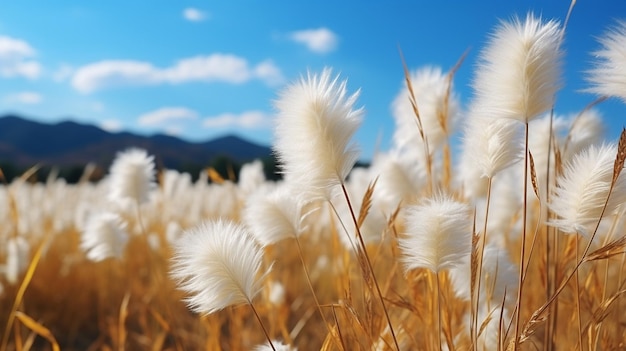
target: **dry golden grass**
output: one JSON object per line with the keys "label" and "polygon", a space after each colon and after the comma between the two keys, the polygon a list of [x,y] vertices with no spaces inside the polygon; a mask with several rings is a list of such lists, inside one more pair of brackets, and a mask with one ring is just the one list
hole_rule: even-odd
{"label": "dry golden grass", "polygon": [[[446,137],[441,154],[430,148],[406,63],[404,67],[409,98],[424,152],[425,183],[421,192],[408,194],[393,210],[375,203],[380,174],[373,175],[360,194],[349,194],[350,180],[338,182],[343,192],[337,200],[346,203],[356,230],[348,232],[334,201],[307,204],[317,211],[306,212],[306,230],[296,239],[290,238],[264,248],[263,269],[271,268],[263,283],[263,289],[250,306],[233,306],[207,316],[191,312],[184,302],[185,296],[169,276],[173,252],[169,228],[172,223],[186,230],[205,220],[224,218],[239,222],[251,196],[231,181],[234,175],[225,178],[210,168],[200,184],[177,190],[189,197],[173,199],[166,196],[164,186],[158,187],[154,199],[121,213],[131,234],[121,259],[109,258],[100,262],[90,262],[81,248],[81,228],[71,218],[85,202],[97,207],[107,188],[85,182],[70,186],[53,181],[43,184],[26,183],[37,168],[28,171],[21,180],[0,186],[0,214],[4,221],[0,236],[0,263],[6,264],[9,257],[3,243],[19,237],[27,241],[31,250],[15,284],[0,276],[0,350],[250,350],[272,338],[302,350],[534,350],[626,350],[626,315],[622,312],[626,290],[626,233],[625,208],[605,215],[608,199],[591,235],[565,234],[545,223],[556,216],[546,208],[558,177],[563,173],[569,137],[561,144],[550,133],[547,178],[541,180],[537,154],[526,145],[527,165],[513,169],[521,174],[510,193],[529,192],[496,232],[488,231],[489,204],[505,194],[491,189],[493,179],[487,179],[486,198],[470,199],[455,181],[446,114],[452,79],[463,58],[449,74],[443,115],[437,117]],[[468,274],[470,297],[458,297],[450,273],[417,269],[406,271],[398,241],[405,233],[404,209],[440,191],[447,193],[456,200],[472,205],[484,201],[487,207],[484,214],[475,209]],[[492,301],[496,285],[481,290],[485,245],[496,236],[518,271],[523,286],[516,301]],[[372,211],[384,211],[386,225],[378,242],[365,241],[361,231]],[[626,160],[626,129],[619,140],[612,177],[611,190],[620,177]],[[479,307],[489,301],[491,310],[481,311]],[[340,239],[347,235],[353,240],[351,246]],[[360,200],[360,210],[351,208],[356,199]],[[285,291],[276,295],[276,284]]]}
{"label": "dry golden grass", "polygon": [[[63,350],[246,350],[264,342],[264,337],[248,307],[235,307],[204,317],[191,313],[181,301],[183,297],[168,277],[170,250],[165,244],[157,250],[151,249],[144,236],[134,236],[129,243],[123,260],[108,260],[98,263],[87,262],[79,247],[79,233],[74,229],[55,235],[38,262],[33,262],[34,273],[17,308],[18,312],[8,330],[7,349],[55,349],[57,344]],[[326,319],[331,325],[326,328],[306,282],[294,241],[286,240],[267,248],[265,262],[274,265],[264,290],[254,303],[271,337],[290,343],[302,350],[358,350],[394,348],[382,307],[371,287],[372,279],[363,279],[362,271],[354,254],[339,244],[338,235],[346,235],[336,229],[319,226],[300,238],[304,252],[303,259],[310,272],[313,286]],[[557,301],[551,304],[556,321],[551,342],[559,349],[575,349],[577,344],[576,295],[580,298],[580,312],[583,328],[581,337],[585,348],[607,350],[623,348],[626,339],[625,318],[622,312],[624,255],[623,228],[616,228],[616,239],[586,255],[582,266],[578,292],[572,281],[565,286]],[[395,216],[391,216],[384,240],[380,245],[368,245],[368,251],[401,349],[438,349],[434,275],[424,270],[416,270],[405,274],[399,262],[395,242],[403,223]],[[533,315],[545,302],[549,268],[545,261],[549,227],[541,225],[528,267],[521,313],[522,350],[545,349],[546,314]],[[471,349],[467,320],[471,304],[456,298],[445,273],[441,277],[443,343],[458,351]],[[581,252],[576,254],[576,236],[560,236],[556,264],[556,286],[572,271]],[[0,320],[7,321],[18,293],[18,286],[7,285],[0,301]],[[280,282],[285,289],[284,301],[276,306],[268,298],[270,282]],[[148,222],[145,229],[164,238],[165,228],[162,223]],[[519,240],[512,240],[507,249],[512,253],[519,252]],[[540,208],[530,207],[529,218],[535,218]],[[500,318],[497,311],[490,318]]]}

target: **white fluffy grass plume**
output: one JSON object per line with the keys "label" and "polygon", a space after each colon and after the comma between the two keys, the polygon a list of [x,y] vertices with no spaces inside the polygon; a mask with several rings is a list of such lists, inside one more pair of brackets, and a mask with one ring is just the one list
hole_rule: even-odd
{"label": "white fluffy grass plume", "polygon": [[480,115],[480,107],[474,107],[470,112],[468,121],[465,127],[463,141],[463,155],[471,160],[472,167],[476,167],[483,177],[493,177],[495,174],[517,162],[523,158],[522,141],[522,129],[519,128],[519,124],[509,119],[493,119]]}
{"label": "white fluffy grass plume", "polygon": [[262,264],[262,249],[244,227],[233,222],[221,220],[217,220],[203,223],[184,232],[181,238],[174,246],[173,264],[171,272],[171,276],[177,281],[180,289],[191,295],[185,300],[191,309],[199,313],[210,314],[232,305],[250,304],[255,296],[261,290],[261,278],[258,274]]}
{"label": "white fluffy grass plume", "polygon": [[112,257],[117,258],[121,258],[129,238],[126,228],[126,224],[119,215],[111,212],[100,212],[91,215],[87,220],[86,227],[81,236],[81,248],[86,254],[88,259],[96,262],[104,260]]}
{"label": "white fluffy grass plume", "polygon": [[144,149],[131,148],[117,154],[115,159],[110,169],[110,186],[109,199],[114,202],[119,201],[132,201],[139,204],[149,201],[150,192],[155,188],[155,174],[154,157],[148,154]]}
{"label": "white fluffy grass plume", "polygon": [[[446,103],[447,92],[450,82],[447,75],[442,72],[441,68],[437,67],[426,66],[411,73],[411,84],[419,110],[420,118],[431,152],[437,149],[445,142],[445,138],[452,132],[460,108],[459,100],[452,90]],[[416,116],[411,105],[409,88],[405,85],[396,96],[392,104],[393,115],[396,125],[393,139],[395,148],[413,150],[417,145],[423,145],[419,132]]]}
{"label": "white fluffy grass plume", "polygon": [[620,20],[599,40],[603,48],[594,54],[598,60],[596,67],[589,72],[589,80],[593,86],[589,90],[600,95],[618,97],[626,103],[626,21]]}
{"label": "white fluffy grass plume", "polygon": [[6,262],[4,268],[4,274],[8,283],[12,285],[17,283],[19,276],[27,269],[30,262],[30,245],[22,236],[16,236],[8,239],[6,243]]}
{"label": "white fluffy grass plume", "polygon": [[269,194],[261,192],[250,197],[243,211],[243,221],[249,229],[251,233],[261,245],[266,246],[288,238],[294,238],[300,235],[301,231],[301,212],[299,204],[291,194],[288,189],[283,186],[275,189]]}
{"label": "white fluffy grass plume", "polygon": [[276,105],[278,112],[275,123],[275,139],[274,148],[286,179],[305,195],[312,197],[330,198],[332,186],[342,183],[358,158],[358,152],[354,146],[350,144],[350,139],[359,126],[363,115],[363,110],[353,108],[359,93],[348,95],[345,81],[340,81],[338,76],[333,77],[330,69],[326,68],[320,75],[310,73],[282,91]]}
{"label": "white fluffy grass plume", "polygon": [[471,240],[472,222],[469,207],[465,204],[457,201],[446,195],[436,195],[420,204],[407,207],[405,217],[406,223],[405,234],[399,241],[399,245],[402,251],[404,264],[407,271],[418,268],[426,268],[436,273],[462,264],[471,251]]}
{"label": "white fluffy grass plume", "polygon": [[501,22],[492,36],[487,46],[481,53],[481,59],[473,85],[478,99],[484,102],[487,108],[484,115],[496,118],[510,118],[524,122],[528,122],[552,106],[555,94],[560,85],[562,53],[561,49],[562,31],[558,22],[554,21],[545,22],[529,13],[524,22],[515,17],[511,22]]}
{"label": "white fluffy grass plume", "polygon": [[[599,219],[608,194],[613,175],[614,163],[618,148],[614,145],[605,145],[598,146],[593,145],[579,153],[567,164],[563,173],[557,180],[557,185],[548,207],[559,217],[549,222],[550,225],[557,227],[565,233],[576,233],[584,235],[589,235],[592,228]],[[612,191],[605,215],[612,213],[618,206],[626,201],[626,178],[622,172]]]}

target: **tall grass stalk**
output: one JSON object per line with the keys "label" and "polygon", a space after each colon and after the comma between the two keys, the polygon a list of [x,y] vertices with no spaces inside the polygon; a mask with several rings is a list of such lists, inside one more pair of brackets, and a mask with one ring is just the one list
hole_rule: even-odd
{"label": "tall grass stalk", "polygon": [[529,154],[528,143],[529,125],[527,121],[525,124],[524,172],[523,191],[522,224],[522,228],[520,252],[520,263],[519,280],[517,304],[516,309],[514,341],[515,343],[515,350],[519,350],[520,325],[521,319],[524,278],[525,266],[525,250],[526,242],[527,220],[527,213],[528,209],[527,198],[528,176],[528,167],[529,163],[528,156]]}
{"label": "tall grass stalk", "polygon": [[[578,332],[578,349],[582,351],[583,349],[582,333],[583,333],[582,327],[581,314],[580,288],[579,273],[577,269],[575,276],[574,287],[576,312],[576,316]],[[575,259],[577,263],[579,254],[579,239],[577,235],[575,238]]]}
{"label": "tall grass stalk", "polygon": [[[316,305],[325,326],[329,333],[332,338],[333,334],[331,327],[323,311],[320,303],[314,288],[312,284],[310,275],[305,262],[302,249],[299,238],[296,235],[295,240],[298,251],[298,254],[300,258],[305,275],[308,286],[311,292]],[[332,340],[336,342],[335,338]]]}
{"label": "tall grass stalk", "polygon": [[357,219],[344,182],[342,182],[341,187],[343,194],[349,209],[349,211],[353,221],[359,242],[360,251],[362,252],[366,262],[368,271],[364,273],[370,275],[376,289],[376,292],[384,312],[386,320],[396,348],[399,351],[401,350],[397,340],[396,336],[381,290],[368,254],[365,243],[362,236],[358,221]]}
{"label": "tall grass stalk", "polygon": [[488,182],[487,186],[486,203],[485,216],[484,220],[482,240],[480,240],[480,252],[478,253],[476,266],[477,272],[477,277],[474,283],[476,287],[472,292],[472,298],[475,294],[475,302],[472,303],[471,314],[470,331],[474,350],[478,350],[478,333],[477,329],[478,323],[478,311],[480,300],[480,293],[482,274],[483,259],[487,237],[487,231],[491,198],[492,182],[493,178],[489,176],[487,180]]}
{"label": "tall grass stalk", "polygon": [[[562,292],[570,281],[577,273],[580,266],[584,263],[595,238],[609,203],[610,198],[618,178],[623,170],[626,159],[626,128],[622,131],[617,149],[617,153],[614,164],[613,175],[604,204],[602,207],[600,215],[596,222],[595,227],[591,234],[587,244],[579,260],[578,258],[574,268],[561,283],[551,298],[546,301],[541,307],[534,312],[530,322],[536,322],[539,318]],[[526,328],[530,328],[529,324]]]}
{"label": "tall grass stalk", "polygon": [[19,307],[22,303],[26,291],[33,278],[36,269],[41,259],[44,248],[47,244],[49,235],[46,235],[44,240],[42,240],[31,260],[25,275],[24,276],[18,290],[11,309],[9,313],[2,339],[0,345],[0,350],[6,350],[9,339],[11,329],[13,325]]}

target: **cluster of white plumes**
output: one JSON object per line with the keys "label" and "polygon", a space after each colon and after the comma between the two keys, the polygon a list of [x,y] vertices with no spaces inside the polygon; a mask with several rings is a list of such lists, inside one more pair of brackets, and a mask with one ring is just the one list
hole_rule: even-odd
{"label": "cluster of white plumes", "polygon": [[[1,241],[7,243],[0,251],[4,281],[13,285],[28,265],[30,252],[46,231],[53,240],[69,230],[80,230],[86,260],[124,259],[126,243],[131,235],[146,235],[153,246],[170,245],[174,248],[172,276],[190,296],[187,300],[193,310],[208,314],[234,304],[252,304],[265,273],[261,268],[262,248],[307,234],[321,246],[337,232],[349,252],[358,251],[358,234],[366,244],[398,245],[406,272],[423,267],[438,272],[449,271],[457,296],[470,300],[470,259],[473,235],[484,235],[481,221],[489,210],[481,287],[485,297],[478,318],[506,300],[503,316],[513,314],[518,267],[510,260],[505,243],[520,237],[522,193],[518,192],[523,176],[523,124],[528,123],[529,147],[535,161],[538,197],[529,199],[547,207],[555,214],[554,218],[530,218],[536,222],[550,224],[563,232],[589,236],[602,215],[613,217],[623,233],[626,195],[626,175],[613,179],[617,143],[601,141],[602,121],[596,109],[569,117],[548,114],[560,85],[563,30],[559,23],[530,15],[499,24],[481,55],[473,86],[476,95],[464,112],[449,76],[438,67],[429,67],[409,73],[423,134],[419,132],[407,88],[402,88],[392,106],[397,128],[390,152],[377,154],[369,168],[352,169],[359,155],[351,139],[366,113],[357,103],[358,91],[350,94],[347,82],[327,68],[318,74],[311,72],[283,90],[277,102],[275,150],[285,179],[279,182],[266,182],[259,162],[243,166],[240,182],[208,183],[205,172],[193,183],[190,175],[164,169],[156,186],[153,157],[136,148],[119,153],[107,178],[98,184],[82,183],[75,186],[53,179],[42,185],[18,181],[0,188]],[[620,22],[601,41],[600,61],[590,72],[591,92],[626,99],[626,25]],[[462,140],[458,161],[448,165],[440,151],[451,142],[455,130],[461,130]],[[359,215],[367,188],[372,187],[368,211],[357,235],[353,215]],[[400,208],[395,225],[402,229],[398,242],[389,241],[389,220]],[[563,172],[554,173],[555,149],[563,165]],[[166,233],[151,233],[149,228],[167,228]],[[487,186],[491,189],[491,207],[487,209]],[[499,328],[487,327],[485,333],[497,333]],[[497,340],[493,334],[483,336],[484,340]],[[595,240],[605,240],[602,230]],[[611,198],[603,211],[610,188]]]}

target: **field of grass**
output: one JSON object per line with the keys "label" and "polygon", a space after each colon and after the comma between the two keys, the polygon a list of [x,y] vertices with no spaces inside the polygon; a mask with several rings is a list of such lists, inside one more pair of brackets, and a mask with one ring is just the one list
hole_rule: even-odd
{"label": "field of grass", "polygon": [[[284,172],[284,181],[266,181],[260,161],[244,165],[237,181],[225,179],[209,168],[193,183],[190,175],[171,170],[155,170],[153,157],[138,149],[120,151],[105,180],[92,184],[87,169],[83,181],[71,185],[53,177],[42,183],[29,182],[30,174],[0,187],[0,350],[518,350],[617,350],[626,348],[626,316],[623,312],[626,275],[626,176],[622,172],[626,155],[626,130],[618,141],[603,141],[600,134],[603,124],[593,106],[570,118],[550,112],[559,83],[561,26],[530,16],[498,27],[475,74],[476,98],[462,110],[452,84],[456,67],[446,73],[433,66],[406,72],[406,88],[393,103],[397,129],[391,151],[378,153],[369,168],[353,168],[358,155],[349,141],[364,114],[345,82],[328,70],[306,76],[284,89],[277,102],[275,150]],[[620,43],[626,43],[626,25],[620,25],[602,42],[606,51],[590,82],[597,95],[626,99],[624,74],[605,78],[614,66],[626,71],[626,56],[615,62]],[[451,145],[458,143],[462,151],[453,154]]]}

